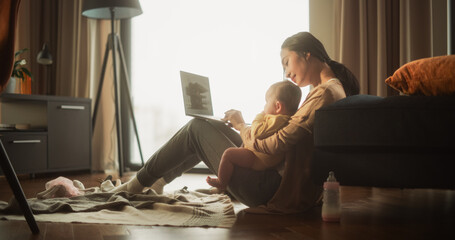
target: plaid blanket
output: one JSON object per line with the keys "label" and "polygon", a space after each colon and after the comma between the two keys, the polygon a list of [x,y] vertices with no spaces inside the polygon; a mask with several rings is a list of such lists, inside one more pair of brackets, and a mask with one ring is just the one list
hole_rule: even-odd
{"label": "plaid blanket", "polygon": [[[230,227],[235,223],[235,212],[230,198],[226,195],[216,194],[209,195],[197,192],[181,190],[161,195],[156,194],[152,189],[140,194],[131,194],[127,192],[111,193],[105,191],[113,186],[110,181],[105,181],[99,187],[84,189],[84,194],[78,196],[42,199],[32,198],[27,200],[34,214],[37,221],[57,222],[90,223],[126,224],[137,225],[154,225],[187,226]],[[16,200],[12,199],[8,203],[0,201],[0,219],[14,220],[24,219]]]}

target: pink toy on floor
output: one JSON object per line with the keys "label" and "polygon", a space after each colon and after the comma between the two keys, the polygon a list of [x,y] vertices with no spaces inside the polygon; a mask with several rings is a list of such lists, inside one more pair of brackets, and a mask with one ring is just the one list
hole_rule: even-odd
{"label": "pink toy on floor", "polygon": [[83,194],[80,190],[84,190],[84,186],[80,182],[76,180],[72,181],[70,179],[63,177],[59,177],[50,181],[45,184],[45,188],[46,190],[38,194],[37,193],[37,198],[40,199],[44,199],[62,197],[69,197],[78,196]]}

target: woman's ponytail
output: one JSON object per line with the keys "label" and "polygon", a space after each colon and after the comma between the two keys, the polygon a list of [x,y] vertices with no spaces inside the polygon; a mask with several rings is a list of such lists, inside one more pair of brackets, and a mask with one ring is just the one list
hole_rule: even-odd
{"label": "woman's ponytail", "polygon": [[359,94],[359,83],[356,77],[355,76],[347,67],[340,63],[333,60],[329,60],[328,64],[334,73],[336,77],[340,80],[344,89],[346,96],[356,95]]}

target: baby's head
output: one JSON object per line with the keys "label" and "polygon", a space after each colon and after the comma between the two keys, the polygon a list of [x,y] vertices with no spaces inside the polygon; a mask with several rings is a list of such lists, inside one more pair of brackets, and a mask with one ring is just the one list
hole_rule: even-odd
{"label": "baby's head", "polygon": [[293,83],[287,80],[285,80],[273,84],[269,88],[266,93],[266,104],[264,107],[264,113],[269,114],[274,114],[293,115],[297,111],[301,98],[302,93],[299,87]]}

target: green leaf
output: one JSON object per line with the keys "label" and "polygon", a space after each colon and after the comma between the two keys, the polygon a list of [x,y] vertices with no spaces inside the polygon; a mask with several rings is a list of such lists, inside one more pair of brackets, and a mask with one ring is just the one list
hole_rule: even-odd
{"label": "green leaf", "polygon": [[[22,61],[25,61],[25,59],[19,59],[21,60],[16,60],[14,63],[13,70],[11,76],[19,78],[24,79],[25,76],[29,76],[33,81],[33,77],[30,71],[25,67],[21,67],[19,66],[26,65],[26,61],[25,64],[21,64]],[[26,48],[23,48],[25,49],[18,50],[15,54],[15,58],[19,55],[23,53],[28,50],[30,49]]]}
{"label": "green leaf", "polygon": [[32,75],[30,71],[24,67],[20,69],[22,70],[21,71],[27,75],[31,78],[32,78]]}
{"label": "green leaf", "polygon": [[28,48],[23,48],[25,49],[18,50],[15,54],[15,58],[19,55],[28,50]]}
{"label": "green leaf", "polygon": [[18,65],[20,65],[21,60],[18,60],[14,62],[14,64],[13,68],[16,69]]}

